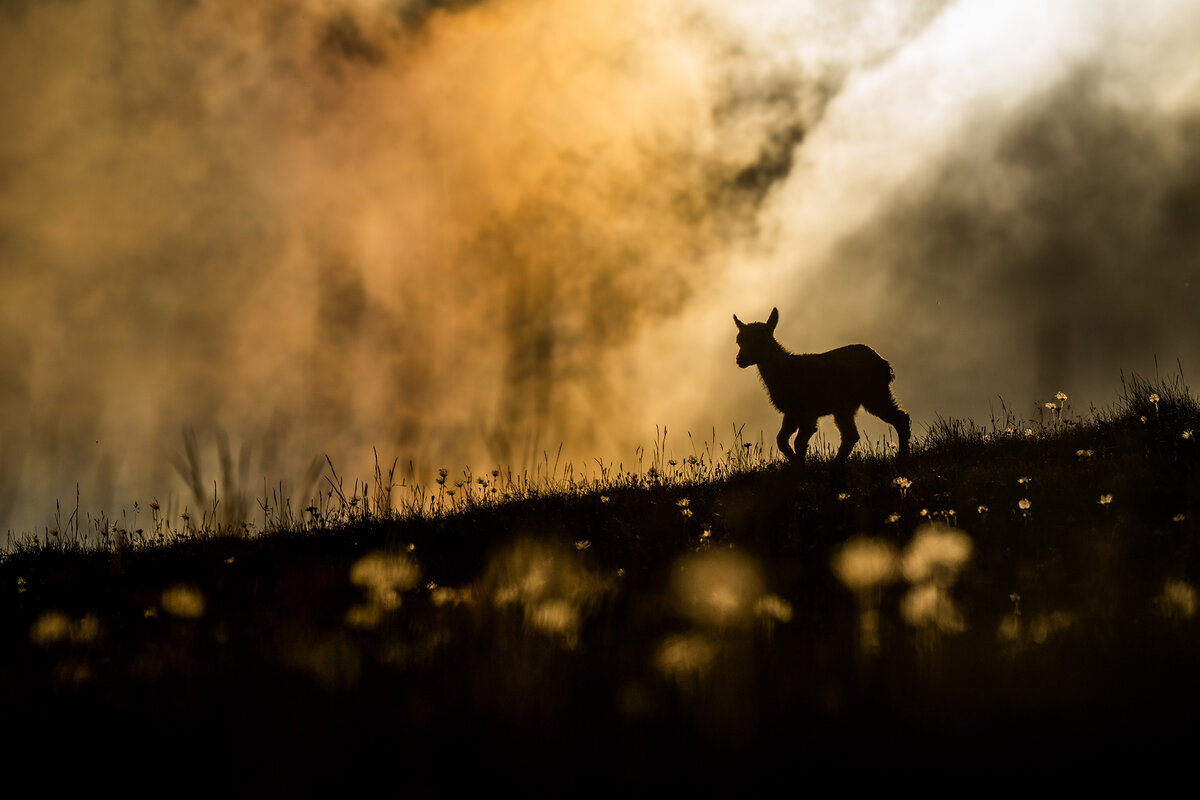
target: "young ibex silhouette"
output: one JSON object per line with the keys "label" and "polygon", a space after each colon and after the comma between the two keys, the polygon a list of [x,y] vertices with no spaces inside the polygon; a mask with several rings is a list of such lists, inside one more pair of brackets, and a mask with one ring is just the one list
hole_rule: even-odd
{"label": "young ibex silhouette", "polygon": [[[735,314],[733,318],[739,330],[737,364],[741,369],[756,365],[773,405],[785,415],[776,441],[780,450],[792,463],[803,463],[808,442],[817,429],[817,421],[822,416],[833,415],[842,439],[834,464],[841,468],[860,437],[854,419],[859,406],[895,427],[899,440],[898,457],[904,459],[909,455],[910,417],[900,406],[889,387],[895,375],[890,364],[871,348],[861,344],[848,345],[821,354],[792,354],[773,337],[780,316],[774,308],[766,322],[742,323]],[[797,433],[795,450],[789,443],[792,434]]]}

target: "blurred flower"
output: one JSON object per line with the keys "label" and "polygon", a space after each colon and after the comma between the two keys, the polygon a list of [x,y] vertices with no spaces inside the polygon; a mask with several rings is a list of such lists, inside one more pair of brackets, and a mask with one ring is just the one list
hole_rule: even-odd
{"label": "blurred flower", "polygon": [[774,594],[768,594],[759,598],[754,605],[754,611],[756,615],[765,620],[783,622],[789,622],[793,616],[792,606],[785,600]]}
{"label": "blurred flower", "polygon": [[1031,501],[1027,498],[1021,498],[1018,503],[1018,507],[1023,511],[1027,511],[1031,506]]}
{"label": "blurred flower", "polygon": [[161,599],[162,609],[173,616],[184,618],[198,618],[204,614],[205,606],[205,599],[202,593],[193,586],[182,584],[177,584],[164,589]]}
{"label": "blurred flower", "polygon": [[677,569],[673,571],[672,592],[679,610],[694,622],[721,627],[746,622],[753,611],[753,604],[763,593],[763,581],[761,569],[755,560],[737,551],[721,550],[706,550],[679,560]]}
{"label": "blurred flower", "polygon": [[609,581],[583,567],[578,555],[569,549],[534,540],[521,540],[493,557],[479,591],[482,596],[489,597],[498,609],[510,608],[521,613],[528,629],[556,637],[564,647],[573,648],[578,644],[577,632],[584,617],[609,590]]}
{"label": "blurred flower", "polygon": [[901,603],[901,612],[907,622],[914,627],[935,627],[944,633],[960,633],[967,628],[961,613],[944,588],[932,583],[916,585],[906,594]]}
{"label": "blurred flower", "polygon": [[1112,494],[1108,493],[1100,495],[1098,503],[1102,505],[1107,505],[1111,503],[1113,498]]}
{"label": "blurred flower", "polygon": [[1055,396],[1058,401],[1062,402],[1068,399],[1068,397],[1063,391],[1058,391]]}
{"label": "blurred flower", "polygon": [[847,541],[834,555],[832,565],[834,573],[843,584],[856,593],[866,591],[894,580],[898,569],[898,556],[893,545],[885,540],[862,537],[856,537]]}
{"label": "blurred flower", "polygon": [[369,590],[374,596],[390,595],[413,588],[418,584],[420,571],[418,565],[406,555],[391,554],[384,551],[374,551],[362,557],[350,568],[350,581]]}
{"label": "blurred flower", "polygon": [[686,687],[703,677],[710,669],[717,653],[716,646],[703,634],[683,634],[669,637],[660,644],[653,659],[654,666],[664,677]]}
{"label": "blurred flower", "polygon": [[1060,610],[1044,614],[1040,614],[1033,619],[1029,626],[1029,638],[1036,644],[1043,644],[1053,635],[1070,627],[1075,621],[1074,615],[1069,612]]}
{"label": "blurred flower", "polygon": [[1170,578],[1165,581],[1161,592],[1156,599],[1155,603],[1160,613],[1170,619],[1190,619],[1195,616],[1197,605],[1197,591],[1191,584],[1180,579]]}
{"label": "blurred flower", "polygon": [[959,530],[940,523],[932,523],[920,529],[905,549],[901,562],[901,570],[905,579],[912,583],[931,582],[943,587],[951,586],[972,555],[973,544],[969,536]]}
{"label": "blurred flower", "polygon": [[30,628],[30,639],[33,644],[40,646],[47,646],[69,638],[72,621],[65,613],[55,610],[46,610],[41,613]]}

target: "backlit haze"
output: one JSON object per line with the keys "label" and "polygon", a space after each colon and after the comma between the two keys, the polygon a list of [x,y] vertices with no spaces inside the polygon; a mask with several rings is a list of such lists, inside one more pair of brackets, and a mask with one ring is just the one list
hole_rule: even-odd
{"label": "backlit haze", "polygon": [[[0,11],[0,530],[34,531],[53,523],[55,502],[112,517],[135,502],[196,503],[177,469],[186,428],[194,429],[208,484],[219,475],[220,436],[250,492],[281,482],[299,492],[311,463],[327,454],[348,478],[369,477],[375,455],[424,481],[438,469],[527,468],[544,461],[631,466],[665,424],[668,448],[684,458],[694,439],[730,443],[733,425],[772,444],[778,421],[753,370],[736,368],[733,315],[758,321],[780,308],[779,341],[804,353],[864,341],[894,363],[896,394],[913,416],[917,436],[940,415],[989,421],[1001,404],[1027,417],[1061,390],[1079,414],[1117,398],[1121,375],[1200,371],[1196,308],[1200,261],[1200,4],[1186,0],[936,1],[504,0],[12,0]],[[860,414],[868,443],[889,433]]]}

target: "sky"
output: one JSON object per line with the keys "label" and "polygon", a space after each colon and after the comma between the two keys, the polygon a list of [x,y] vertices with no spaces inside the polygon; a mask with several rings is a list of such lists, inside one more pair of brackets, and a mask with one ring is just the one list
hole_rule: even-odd
{"label": "sky", "polygon": [[[1170,376],[1200,368],[1195,312],[1200,240],[1200,5],[1184,0],[857,0],[845,3],[694,0],[477,0],[11,0],[0,7],[0,530],[37,531],[75,508],[115,518],[135,502],[194,507],[236,487],[210,485],[228,473],[245,494],[275,485],[299,496],[328,456],[347,478],[369,478],[375,457],[422,481],[439,470],[527,469],[556,456],[577,467],[636,462],[665,426],[674,455],[691,453],[687,436],[730,444],[733,428],[771,443],[779,421],[754,373],[736,368],[733,316],[757,321],[780,309],[779,340],[796,353],[866,342],[893,362],[896,392],[921,433],[938,418],[967,417],[985,425],[1005,407],[1027,418],[1061,390],[1079,414],[1115,403],[1122,373]],[[867,443],[892,434],[860,413]]]}

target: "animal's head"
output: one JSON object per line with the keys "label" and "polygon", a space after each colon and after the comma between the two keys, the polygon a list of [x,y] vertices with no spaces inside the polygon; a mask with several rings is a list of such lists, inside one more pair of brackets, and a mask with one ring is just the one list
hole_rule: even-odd
{"label": "animal's head", "polygon": [[763,322],[742,323],[735,314],[733,318],[738,328],[737,342],[739,349],[736,360],[739,367],[744,368],[760,363],[765,354],[775,346],[774,333],[779,317],[778,310],[773,308],[768,320]]}

